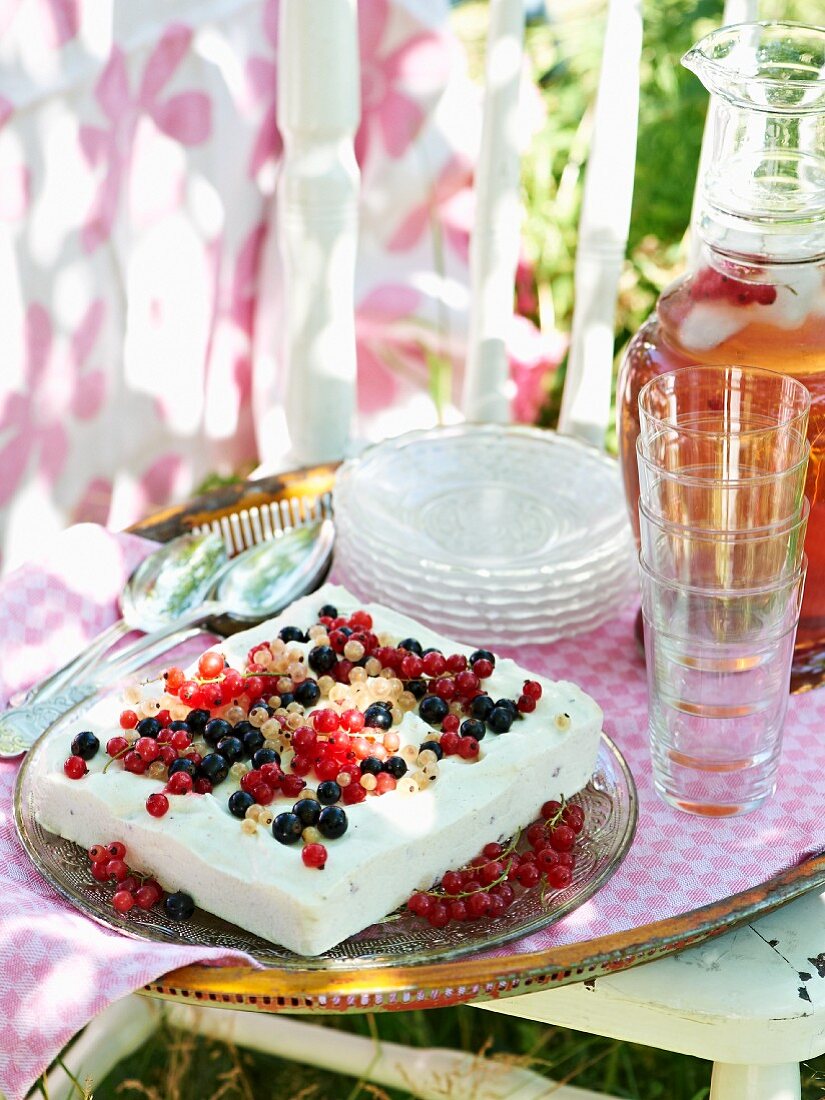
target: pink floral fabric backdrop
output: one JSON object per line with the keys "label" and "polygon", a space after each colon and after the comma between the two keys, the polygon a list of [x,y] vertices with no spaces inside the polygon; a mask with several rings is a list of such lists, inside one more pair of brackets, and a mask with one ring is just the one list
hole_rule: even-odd
{"label": "pink floral fabric backdrop", "polygon": [[[189,491],[209,472],[227,473],[259,458],[263,415],[280,394],[278,370],[256,370],[255,321],[258,295],[278,296],[277,272],[260,279],[281,144],[275,118],[279,0],[0,0],[0,571],[20,563],[69,522],[89,520],[118,527]],[[373,438],[437,419],[428,386],[433,372],[458,363],[466,324],[472,162],[479,124],[476,95],[465,79],[461,48],[446,32],[447,0],[359,0],[362,118],[356,144],[362,179],[357,315],[360,437]],[[515,330],[514,373],[521,382],[515,412],[526,420],[535,414],[535,363],[557,357],[558,349],[535,345],[536,331]]]}

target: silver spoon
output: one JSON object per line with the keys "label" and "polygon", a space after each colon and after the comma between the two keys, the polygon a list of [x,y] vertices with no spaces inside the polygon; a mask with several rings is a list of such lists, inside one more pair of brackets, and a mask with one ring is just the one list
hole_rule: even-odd
{"label": "silver spoon", "polygon": [[209,619],[224,616],[241,623],[260,622],[277,614],[299,596],[311,591],[320,584],[330,564],[335,532],[332,520],[326,519],[320,522],[292,529],[242,552],[229,562],[215,582],[213,598],[182,614],[174,623],[155,630],[129,647],[127,655],[130,660],[163,641],[174,644],[175,635]]}
{"label": "silver spoon", "polygon": [[202,604],[229,559],[222,538],[211,532],[204,534],[185,534],[163,545],[144,559],[131,575],[120,598],[122,617],[95,637],[81,653],[57,670],[34,684],[21,699],[22,706],[52,698],[73,682],[80,680],[91,666],[101,660],[106,652],[121,638],[132,630],[151,631],[178,621],[187,611]]}
{"label": "silver spoon", "polygon": [[214,598],[189,608],[173,623],[158,628],[119,652],[107,663],[99,662],[86,680],[50,699],[10,710],[0,716],[0,758],[17,756],[27,751],[48,726],[67,709],[101,688],[136,670],[197,632],[197,625],[210,618],[225,615],[240,622],[250,623],[272,617],[299,596],[316,588],[329,568],[334,541],[334,524],[328,520],[287,531],[238,555],[227,564],[217,579],[213,579]]}

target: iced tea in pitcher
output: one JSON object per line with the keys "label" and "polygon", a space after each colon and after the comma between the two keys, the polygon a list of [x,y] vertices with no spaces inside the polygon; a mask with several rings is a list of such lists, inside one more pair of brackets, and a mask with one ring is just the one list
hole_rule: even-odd
{"label": "iced tea in pitcher", "polygon": [[806,544],[809,566],[795,659],[796,682],[811,685],[825,680],[825,29],[786,23],[756,23],[723,28],[704,39],[682,59],[712,92],[710,120],[712,142],[702,170],[695,229],[702,241],[691,272],[662,293],[655,312],[632,340],[621,368],[617,398],[621,457],[630,512],[637,533],[638,480],[635,445],[638,429],[638,391],[652,375],[692,364],[751,365],[791,374],[809,387],[812,399],[808,433],[812,446],[806,490],[811,506]]}

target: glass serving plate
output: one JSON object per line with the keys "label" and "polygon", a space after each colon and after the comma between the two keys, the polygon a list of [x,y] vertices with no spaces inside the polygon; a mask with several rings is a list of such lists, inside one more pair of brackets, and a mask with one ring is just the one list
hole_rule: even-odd
{"label": "glass serving plate", "polygon": [[573,883],[566,889],[543,898],[540,886],[520,894],[501,918],[470,923],[453,923],[439,930],[406,912],[395,913],[317,957],[298,956],[199,909],[189,921],[172,922],[162,910],[142,911],[135,908],[127,915],[118,914],[111,906],[112,884],[97,884],[91,877],[85,849],[43,829],[37,822],[33,780],[46,757],[46,745],[54,738],[68,738],[79,716],[101,699],[101,692],[61,715],[32,748],[22,764],[15,789],[15,823],[21,843],[37,869],[56,890],[86,916],[126,935],[161,943],[185,943],[246,953],[265,966],[297,971],[358,968],[367,969],[443,961],[488,949],[525,936],[559,920],[589,899],[613,874],[632,843],[637,817],[637,797],[631,773],[615,745],[603,733],[595,770],[589,785],[571,801],[584,809],[586,825],[579,841]]}
{"label": "glass serving plate", "polygon": [[495,577],[505,584],[534,579],[537,570],[549,576],[557,569],[569,571],[628,526],[617,463],[595,449],[569,437],[522,426],[471,424],[410,433],[378,444],[339,468],[334,495],[336,516],[350,521],[373,545],[426,569],[444,569],[461,578]]}

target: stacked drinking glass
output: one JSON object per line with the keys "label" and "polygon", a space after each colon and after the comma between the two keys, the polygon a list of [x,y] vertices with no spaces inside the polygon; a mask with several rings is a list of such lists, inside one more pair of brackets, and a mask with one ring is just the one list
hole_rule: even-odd
{"label": "stacked drinking glass", "polygon": [[800,610],[806,563],[803,548],[808,512],[804,489],[809,447],[806,434],[810,397],[804,385],[787,376],[751,367],[688,367],[656,377],[639,391],[640,433],[636,446],[640,477],[640,570],[649,697],[649,726],[655,788],[666,801],[689,812],[718,816],[743,813],[758,808],[775,790],[796,630]]}

